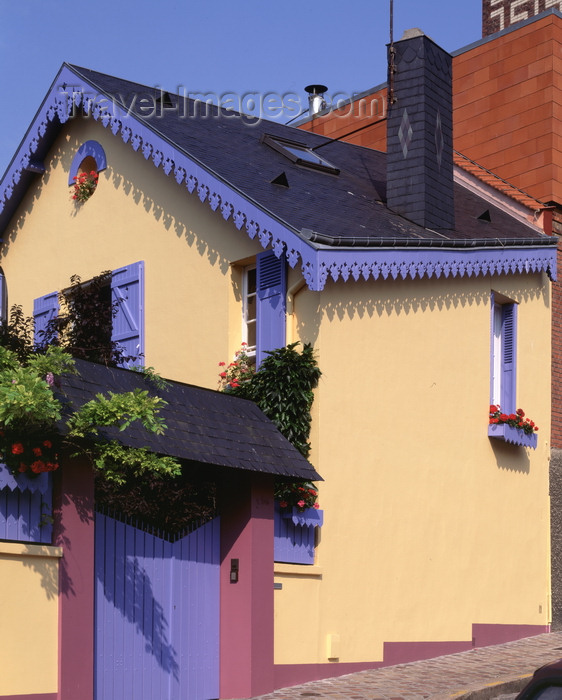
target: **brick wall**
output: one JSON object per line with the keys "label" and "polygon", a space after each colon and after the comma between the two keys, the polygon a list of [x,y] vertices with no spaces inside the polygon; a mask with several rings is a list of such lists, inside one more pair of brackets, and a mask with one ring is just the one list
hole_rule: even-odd
{"label": "brick wall", "polygon": [[562,3],[557,0],[483,0],[482,5],[482,36],[485,37],[526,19],[533,17],[547,9],[552,8],[562,10]]}

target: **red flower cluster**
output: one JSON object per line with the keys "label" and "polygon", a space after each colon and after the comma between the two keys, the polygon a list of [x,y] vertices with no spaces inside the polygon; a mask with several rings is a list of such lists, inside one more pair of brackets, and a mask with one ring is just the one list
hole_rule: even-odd
{"label": "red flower cluster", "polygon": [[0,430],[0,458],[8,467],[12,473],[21,473],[30,472],[35,475],[44,472],[53,471],[59,468],[58,457],[52,440],[28,433],[24,435],[11,435],[7,430]]}
{"label": "red flower cluster", "polygon": [[234,360],[227,366],[225,362],[218,362],[220,368],[226,367],[219,374],[219,385],[218,387],[220,391],[227,391],[238,388],[245,382],[249,380],[254,373],[254,369],[253,358],[248,355],[247,347],[247,343],[243,342],[241,345],[241,349],[236,351]]}
{"label": "red flower cluster", "polygon": [[490,405],[489,412],[490,410],[489,421],[490,424],[507,424],[515,428],[520,429],[527,434],[531,434],[539,430],[538,426],[535,425],[534,421],[525,418],[525,412],[521,409],[517,409],[515,413],[507,414],[502,412],[499,405]]}
{"label": "red flower cluster", "polygon": [[278,483],[275,488],[275,499],[278,501],[281,508],[286,508],[295,507],[302,511],[308,508],[312,508],[319,509],[319,504],[317,503],[318,491],[311,482],[296,482],[294,483]]}
{"label": "red flower cluster", "polygon": [[73,177],[74,181],[74,192],[72,199],[82,202],[87,201],[93,194],[97,186],[99,177],[96,171],[93,170],[88,173],[83,172]]}

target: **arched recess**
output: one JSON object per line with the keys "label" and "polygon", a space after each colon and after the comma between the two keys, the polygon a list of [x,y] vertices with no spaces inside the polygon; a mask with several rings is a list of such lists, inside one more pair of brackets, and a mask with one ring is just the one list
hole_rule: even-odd
{"label": "arched recess", "polygon": [[[87,168],[80,168],[83,162],[88,158],[87,171],[96,170],[98,173],[107,167],[107,161],[104,149],[98,141],[90,140],[85,142],[80,146],[75,155],[72,162],[69,173],[68,184],[73,186],[74,182],[74,177],[78,175],[81,171]],[[91,158],[96,163],[94,168],[92,164]]]}

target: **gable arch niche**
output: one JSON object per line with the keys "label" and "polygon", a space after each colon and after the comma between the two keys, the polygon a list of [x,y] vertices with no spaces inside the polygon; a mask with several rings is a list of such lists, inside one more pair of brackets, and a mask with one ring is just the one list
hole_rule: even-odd
{"label": "gable arch niche", "polygon": [[107,167],[107,161],[104,149],[99,142],[92,140],[88,140],[79,147],[74,157],[70,168],[68,182],[69,186],[74,184],[74,179],[80,172],[89,172],[93,170],[99,173]]}

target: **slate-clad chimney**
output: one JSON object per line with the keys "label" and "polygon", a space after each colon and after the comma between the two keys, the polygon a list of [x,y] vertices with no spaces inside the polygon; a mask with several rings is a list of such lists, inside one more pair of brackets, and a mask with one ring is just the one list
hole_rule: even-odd
{"label": "slate-clad chimney", "polygon": [[391,99],[387,124],[387,204],[390,209],[427,228],[436,229],[454,229],[453,156],[452,145],[452,57],[418,29],[406,31],[401,40],[394,43],[394,61],[391,56],[392,46],[389,47],[389,70],[395,69],[389,76]]}

